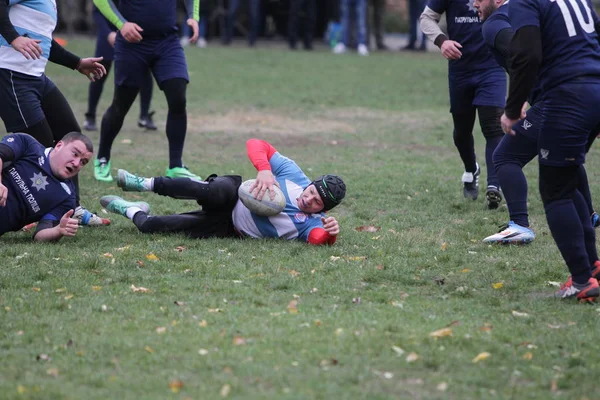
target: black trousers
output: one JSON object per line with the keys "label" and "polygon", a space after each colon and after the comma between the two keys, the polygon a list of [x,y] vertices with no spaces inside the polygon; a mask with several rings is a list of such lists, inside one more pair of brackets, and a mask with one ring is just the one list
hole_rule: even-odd
{"label": "black trousers", "polygon": [[201,239],[215,237],[223,238],[230,237],[238,237],[233,225],[232,211],[236,204],[238,199],[237,191],[243,180],[240,176],[220,176],[212,175],[204,181],[200,182],[187,178],[180,178],[158,177],[154,178],[154,192],[161,195],[179,199],[187,199],[196,200],[203,209],[185,213],[160,216],[152,216],[142,211],[134,215],[133,222],[142,233],[182,233],[191,238]]}
{"label": "black trousers", "polygon": [[290,0],[290,4],[288,26],[288,40],[291,48],[295,48],[296,46],[298,34],[298,21],[300,18],[300,12],[305,6],[306,10],[303,19],[302,27],[303,31],[303,41],[305,49],[311,49],[313,40],[314,30],[316,19],[316,0]]}

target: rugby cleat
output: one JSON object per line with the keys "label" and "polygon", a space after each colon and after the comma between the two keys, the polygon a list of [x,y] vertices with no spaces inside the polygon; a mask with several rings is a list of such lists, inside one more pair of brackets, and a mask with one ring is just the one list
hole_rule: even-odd
{"label": "rugby cleat", "polygon": [[470,199],[475,200],[478,198],[479,186],[479,182],[480,168],[478,164],[476,164],[476,170],[474,173],[465,171],[462,176],[461,180],[463,184],[463,191],[464,197]]}
{"label": "rugby cleat", "polygon": [[194,174],[189,171],[187,167],[184,166],[182,167],[167,168],[166,172],[166,176],[172,178],[189,178],[194,180],[201,181],[202,179],[201,177]]}
{"label": "rugby cleat", "polygon": [[99,217],[98,215],[89,211],[81,206],[78,206],[75,210],[74,214],[73,214],[72,218],[77,219],[79,225],[88,226],[103,226],[110,225],[110,220],[108,219]]}
{"label": "rugby cleat", "polygon": [[94,175],[96,180],[101,181],[108,182],[112,182],[113,178],[110,172],[111,165],[110,161],[107,161],[106,158],[94,159]]}
{"label": "rugby cleat", "polygon": [[496,186],[490,185],[487,188],[486,192],[487,208],[491,210],[493,209],[497,209],[499,206],[502,200],[502,196],[501,192]]}
{"label": "rugby cleat", "polygon": [[559,290],[555,292],[555,297],[564,299],[574,297],[580,300],[585,301],[592,301],[600,296],[600,288],[597,279],[593,277],[589,278],[588,282],[584,284],[579,284],[572,281],[570,276],[567,281],[562,285]]}
{"label": "rugby cleat", "polygon": [[84,130],[89,131],[97,131],[97,128],[96,121],[95,117],[89,116],[86,115],[83,125]]}
{"label": "rugby cleat", "polygon": [[142,177],[132,174],[125,170],[119,169],[117,173],[117,186],[121,188],[124,191],[134,191],[138,192],[149,191],[144,184],[146,178]]}
{"label": "rugby cleat", "polygon": [[486,237],[483,241],[484,243],[513,244],[526,244],[532,242],[535,238],[535,234],[530,228],[521,226],[511,221],[506,225],[502,226],[499,232],[493,235]]}
{"label": "rugby cleat", "polygon": [[123,216],[127,216],[127,209],[133,207],[140,208],[143,212],[148,213],[150,210],[150,205],[145,202],[130,202],[125,200],[120,197],[112,195],[107,196],[103,196],[100,200],[100,205],[106,209],[106,210]]}
{"label": "rugby cleat", "polygon": [[139,128],[144,128],[147,130],[157,130],[157,127],[153,121],[153,119],[154,111],[153,111],[144,116],[140,116],[137,123]]}

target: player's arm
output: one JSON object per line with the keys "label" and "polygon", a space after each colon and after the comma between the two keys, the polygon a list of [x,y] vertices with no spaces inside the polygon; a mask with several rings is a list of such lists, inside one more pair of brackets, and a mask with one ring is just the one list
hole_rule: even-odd
{"label": "player's arm", "polygon": [[58,222],[51,214],[44,216],[37,226],[33,238],[36,241],[43,242],[56,241],[60,239],[64,236],[75,236],[78,228],[78,220],[70,217],[74,214],[73,208],[64,214]]}
{"label": "player's arm", "polygon": [[445,10],[445,6],[439,1],[434,1],[426,6],[419,19],[421,29],[428,39],[441,49],[442,55],[449,60],[455,60],[461,58],[462,54],[459,50],[463,47],[461,44],[448,38],[443,32],[439,26],[439,22],[442,14]]}
{"label": "player's arm", "polygon": [[193,19],[197,21],[199,21],[200,17],[199,15],[200,11],[200,0],[185,0],[184,3],[187,19]]}
{"label": "player's arm", "polygon": [[515,32],[509,46],[510,69],[509,84],[509,91],[506,103],[505,114],[509,119],[516,120],[520,117],[522,107],[537,80],[537,76],[542,62],[542,45],[541,32],[539,27],[530,25],[522,27]]}
{"label": "player's arm", "polygon": [[93,0],[94,4],[98,9],[110,23],[120,30],[127,21],[120,13],[112,0]]}
{"label": "player's arm", "polygon": [[27,59],[39,59],[42,54],[42,50],[39,44],[41,41],[36,39],[32,39],[25,36],[21,36],[16,30],[9,17],[9,0],[0,0],[0,34],[15,50],[19,52]]}
{"label": "player's arm", "polygon": [[333,217],[322,217],[321,220],[323,224],[323,227],[317,227],[311,230],[309,234],[307,242],[313,245],[332,245],[336,242],[337,236],[339,233],[339,225],[337,220]]}
{"label": "player's arm", "polygon": [[502,61],[500,64],[505,70],[509,72],[510,54],[509,55],[510,44],[512,40],[514,32],[512,28],[508,27],[498,32],[495,38],[494,43],[494,47],[501,55],[501,60],[497,61]]}
{"label": "player's arm", "polygon": [[5,164],[9,165],[14,159],[15,155],[12,149],[8,146],[4,144],[0,143],[0,207],[6,206],[6,203],[8,194],[8,190],[2,183],[2,175],[1,173],[3,169]]}
{"label": "player's arm", "polygon": [[63,47],[57,42],[52,38],[49,60],[51,62],[64,66],[73,70],[76,70],[80,64],[81,58],[74,54],[70,52]]}
{"label": "player's arm", "polygon": [[251,139],[247,141],[246,146],[247,156],[257,170],[257,175],[255,184],[250,188],[250,192],[255,194],[256,199],[262,199],[267,189],[269,189],[272,199],[274,198],[274,191],[273,186],[278,185],[272,172],[272,168],[269,161],[271,158],[277,151],[271,144],[263,140],[255,139]]}

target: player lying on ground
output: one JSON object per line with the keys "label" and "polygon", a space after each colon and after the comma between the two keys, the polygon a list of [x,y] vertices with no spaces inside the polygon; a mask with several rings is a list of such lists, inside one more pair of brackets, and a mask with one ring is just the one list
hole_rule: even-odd
{"label": "player lying on ground", "polygon": [[79,132],[73,132],[66,135],[52,148],[46,148],[30,135],[17,133],[6,136],[0,141],[0,168],[1,172],[0,189],[0,236],[6,232],[18,230],[27,224],[39,221],[33,238],[38,241],[53,241],[65,236],[74,236],[78,228],[78,220],[72,217],[76,207],[75,188],[71,180],[91,159],[93,152],[93,146],[89,138]]}
{"label": "player lying on ground", "polygon": [[300,240],[317,245],[334,244],[340,229],[337,220],[324,214],[339,204],[345,196],[346,187],[342,179],[334,175],[325,175],[312,182],[294,161],[282,155],[266,141],[252,139],[247,142],[247,155],[257,170],[256,187],[252,190],[260,200],[268,189],[273,194],[273,185],[278,185],[285,195],[286,205],[283,211],[275,216],[265,217],[254,214],[238,199],[238,189],[243,179],[239,176],[220,176],[212,175],[204,181],[187,178],[173,178],[165,177],[143,178],[119,169],[117,183],[124,191],[152,191],[158,194],[180,199],[194,199],[202,206],[202,210],[166,216],[149,216],[149,204],[142,202],[128,202],[116,196],[105,196],[99,201],[107,210],[130,218],[142,233],[179,232],[194,238],[227,237],[278,238],[290,240]]}

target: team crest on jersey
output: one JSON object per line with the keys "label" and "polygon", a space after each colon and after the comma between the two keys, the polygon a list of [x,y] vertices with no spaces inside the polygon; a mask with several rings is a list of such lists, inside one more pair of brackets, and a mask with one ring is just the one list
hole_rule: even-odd
{"label": "team crest on jersey", "polygon": [[525,120],[527,119],[523,120],[523,124],[522,125],[523,129],[527,130],[531,127],[532,127],[533,124],[527,120]]}
{"label": "team crest on jersey", "polygon": [[14,137],[9,137],[6,141],[10,143],[13,142],[14,142]]}
{"label": "team crest on jersey", "polygon": [[66,193],[67,191],[67,194],[71,195],[71,191],[69,187],[66,183],[62,182],[61,181],[61,186],[65,191]]}
{"label": "team crest on jersey", "polygon": [[45,160],[44,156],[41,156],[38,158],[38,162],[39,166],[43,166],[45,162]]}
{"label": "team crest on jersey", "polygon": [[32,181],[32,187],[36,189],[39,193],[40,190],[46,190],[46,186],[50,185],[47,181],[47,177],[45,176],[41,173],[34,173],[32,178],[29,179]]}
{"label": "team crest on jersey", "polygon": [[545,149],[540,149],[540,154],[542,158],[543,159],[547,159],[549,154],[549,150]]}
{"label": "team crest on jersey", "polygon": [[467,4],[468,10],[472,12],[477,13],[477,9],[474,6],[474,0],[468,0]]}
{"label": "team crest on jersey", "polygon": [[308,217],[305,213],[299,212],[294,214],[294,219],[296,223],[305,223],[308,218]]}

